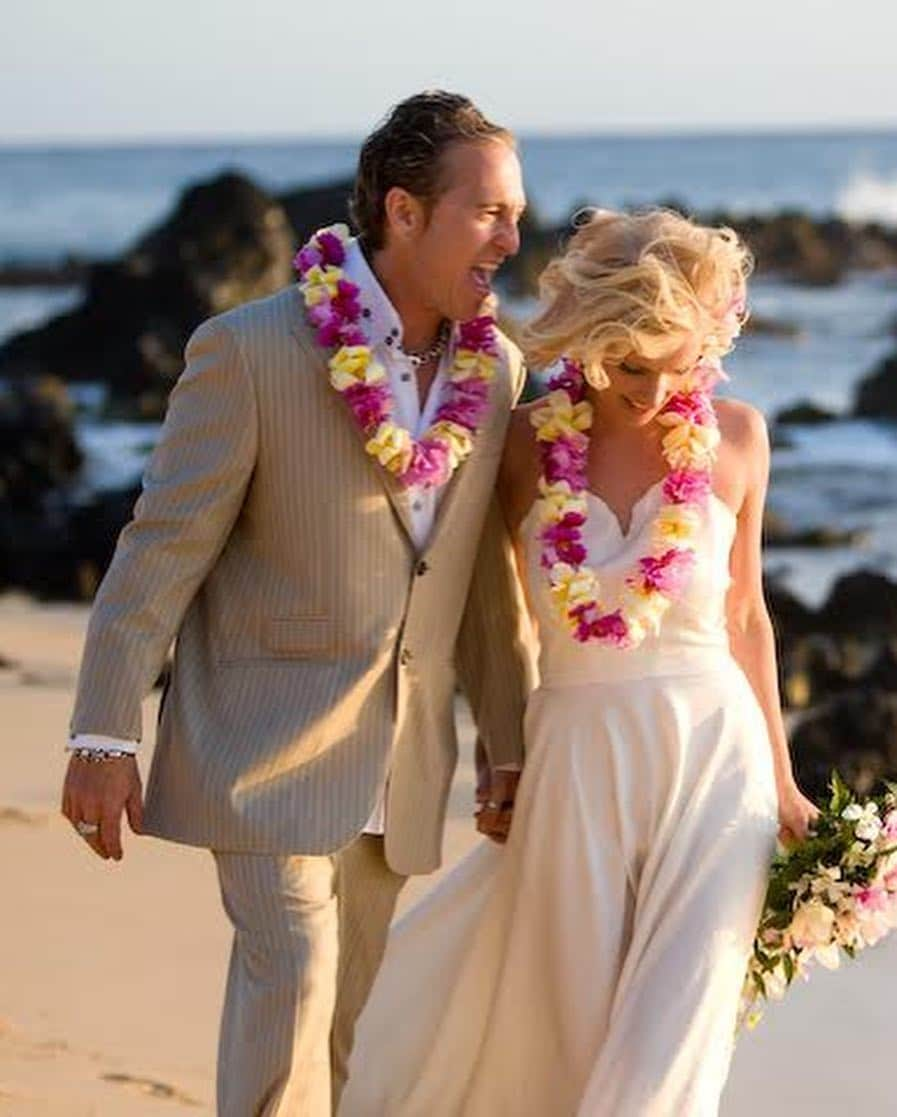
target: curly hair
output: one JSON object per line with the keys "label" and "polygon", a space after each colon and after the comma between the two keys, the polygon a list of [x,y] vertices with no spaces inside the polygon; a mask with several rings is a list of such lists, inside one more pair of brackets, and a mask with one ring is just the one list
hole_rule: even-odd
{"label": "curly hair", "polygon": [[604,363],[615,364],[634,353],[651,360],[676,353],[688,339],[696,336],[719,353],[729,349],[738,320],[743,320],[746,279],[754,265],[750,252],[732,229],[705,227],[669,209],[652,209],[629,214],[606,210],[583,210],[565,252],[547,265],[539,280],[542,308],[522,332],[522,347],[531,366],[542,369],[566,355],[583,363],[588,380],[598,388],[607,382]]}
{"label": "curly hair", "polygon": [[373,250],[382,249],[385,238],[385,198],[391,188],[400,187],[422,200],[430,207],[438,198],[442,188],[442,157],[449,147],[459,141],[477,142],[500,141],[515,147],[514,137],[508,130],[490,122],[469,99],[461,95],[432,89],[413,96],[396,105],[375,131],[369,135],[361,148],[350,210],[353,223],[368,247]]}

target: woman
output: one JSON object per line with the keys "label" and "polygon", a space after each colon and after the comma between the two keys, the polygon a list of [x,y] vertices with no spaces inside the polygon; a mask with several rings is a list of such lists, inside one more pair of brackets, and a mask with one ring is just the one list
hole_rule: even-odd
{"label": "woman", "polygon": [[540,684],[526,711],[527,759],[508,845],[477,849],[399,925],[362,1025],[342,1113],[347,1117],[708,1117],[716,1113],[728,1069],[739,996],[776,836],[802,838],[816,811],[795,784],[780,714],[772,630],[762,596],[760,542],[770,452],[762,417],[743,402],[710,399],[722,356],[738,332],[750,258],[731,230],[702,228],[666,210],[632,215],[594,212],[542,277],[543,310],[526,331],[530,363],[555,369],[548,397],[516,412],[502,466],[501,494],[540,634]]}

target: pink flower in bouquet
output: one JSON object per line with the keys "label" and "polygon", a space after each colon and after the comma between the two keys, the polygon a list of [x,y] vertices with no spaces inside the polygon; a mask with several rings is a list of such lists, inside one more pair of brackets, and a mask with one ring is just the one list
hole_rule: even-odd
{"label": "pink flower in bouquet", "polygon": [[662,492],[665,502],[673,504],[687,504],[704,505],[712,490],[712,478],[709,470],[685,469],[671,470],[663,483]]}
{"label": "pink flower in bouquet", "polygon": [[888,842],[897,842],[897,808],[886,814],[883,821],[883,835]]}
{"label": "pink flower in bouquet", "polygon": [[888,903],[888,895],[884,888],[873,885],[859,888],[854,894],[854,900],[861,914],[868,914],[881,912],[887,909]]}

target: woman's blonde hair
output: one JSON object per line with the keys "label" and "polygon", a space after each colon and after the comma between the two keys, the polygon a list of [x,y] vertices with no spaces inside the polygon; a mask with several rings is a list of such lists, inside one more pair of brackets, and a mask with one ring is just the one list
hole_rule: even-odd
{"label": "woman's blonde hair", "polygon": [[583,211],[565,252],[547,265],[539,280],[542,308],[523,331],[522,342],[529,365],[544,369],[565,355],[582,362],[588,380],[598,388],[606,384],[605,363],[615,364],[634,352],[649,360],[674,354],[693,336],[717,355],[728,350],[744,313],[745,283],[753,264],[751,254],[732,229],[703,227],[671,210],[655,209],[630,214],[605,210]]}

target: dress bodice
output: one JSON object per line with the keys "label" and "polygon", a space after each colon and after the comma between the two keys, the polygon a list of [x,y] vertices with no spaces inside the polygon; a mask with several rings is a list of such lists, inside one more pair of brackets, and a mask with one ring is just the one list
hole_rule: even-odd
{"label": "dress bodice", "polygon": [[[550,597],[547,580],[541,567],[537,503],[530,509],[521,527],[525,555],[529,597],[539,627],[541,684],[558,685],[626,679],[657,674],[686,674],[705,669],[721,656],[728,657],[725,600],[730,581],[729,558],[736,527],[735,513],[715,494],[710,496],[696,541],[696,562],[684,594],[667,609],[658,634],[649,636],[637,647],[622,650],[599,642],[578,643],[560,622]],[[599,575],[606,606],[620,598],[624,580],[640,557],[648,553],[651,527],[662,500],[660,481],[645,492],[632,509],[630,526],[624,535],[614,512],[596,494],[587,493],[588,521],[582,532],[589,563]]]}

